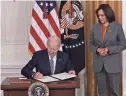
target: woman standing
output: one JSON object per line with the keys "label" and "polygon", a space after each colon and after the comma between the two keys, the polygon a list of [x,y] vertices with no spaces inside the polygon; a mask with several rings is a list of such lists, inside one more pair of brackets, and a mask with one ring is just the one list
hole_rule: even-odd
{"label": "woman standing", "polygon": [[90,48],[93,53],[93,71],[95,72],[97,84],[98,86],[98,90],[99,96],[107,96],[107,92],[106,87],[108,81],[110,96],[120,96],[120,91],[119,93],[120,87],[120,78],[122,70],[122,62],[121,53],[125,48],[126,50],[126,39],[124,35],[123,28],[122,30],[122,25],[115,22],[115,14],[111,7],[107,4],[101,4],[97,10],[96,9],[96,13],[99,23],[93,25],[90,39],[89,44]]}

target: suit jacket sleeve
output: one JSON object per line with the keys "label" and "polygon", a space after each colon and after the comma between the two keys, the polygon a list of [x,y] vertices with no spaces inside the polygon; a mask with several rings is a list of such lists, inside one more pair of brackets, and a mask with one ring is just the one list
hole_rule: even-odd
{"label": "suit jacket sleeve", "polygon": [[118,44],[113,46],[108,47],[109,51],[109,54],[113,54],[118,53],[124,50],[125,48],[126,50],[126,40],[123,30],[122,25],[120,23],[118,30],[117,41],[118,39]]}
{"label": "suit jacket sleeve", "polygon": [[23,67],[21,71],[21,74],[27,77],[28,78],[32,78],[32,75],[36,72],[33,72],[33,67],[34,69],[37,63],[38,62],[36,57],[36,53],[35,52],[32,58],[26,65],[26,66]]}
{"label": "suit jacket sleeve", "polygon": [[96,46],[94,38],[94,34],[93,29],[94,31],[94,25],[93,25],[91,34],[90,35],[89,46],[91,51],[95,54],[97,54],[97,50],[98,46]]}

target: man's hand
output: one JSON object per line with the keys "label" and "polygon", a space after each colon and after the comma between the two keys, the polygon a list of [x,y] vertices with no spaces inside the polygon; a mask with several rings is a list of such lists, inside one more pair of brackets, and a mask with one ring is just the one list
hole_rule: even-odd
{"label": "man's hand", "polygon": [[70,74],[75,75],[75,71],[74,70],[70,70],[68,73],[68,74],[72,75]]}
{"label": "man's hand", "polygon": [[43,74],[39,72],[38,72],[34,74],[34,78],[39,79],[41,79],[43,76]]}

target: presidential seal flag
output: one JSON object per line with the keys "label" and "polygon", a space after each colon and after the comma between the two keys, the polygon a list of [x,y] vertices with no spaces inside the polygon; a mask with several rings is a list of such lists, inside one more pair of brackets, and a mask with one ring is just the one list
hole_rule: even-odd
{"label": "presidential seal flag", "polygon": [[33,6],[32,13],[32,17],[30,30],[29,37],[29,41],[28,48],[30,53],[32,54],[36,51],[46,49],[46,44],[48,37],[53,36],[51,35],[60,37],[61,33],[60,32],[60,27],[58,15],[57,6],[56,1],[52,0],[54,1],[48,1],[38,0],[40,1],[35,1],[34,8]]}
{"label": "presidential seal flag", "polygon": [[78,73],[83,69],[85,68],[85,51],[84,34],[84,20],[83,9],[81,3],[78,1],[70,1],[66,0],[68,1],[61,1],[59,12],[60,24],[61,27],[63,31],[62,30],[61,40],[62,38],[63,51],[68,53],[71,59],[72,63],[73,64],[74,64],[75,71]]}

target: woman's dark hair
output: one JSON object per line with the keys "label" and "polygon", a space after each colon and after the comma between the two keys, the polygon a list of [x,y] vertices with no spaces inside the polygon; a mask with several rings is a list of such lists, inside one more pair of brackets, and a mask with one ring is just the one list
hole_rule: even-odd
{"label": "woman's dark hair", "polygon": [[[102,4],[100,5],[99,5],[98,9],[96,11],[97,19],[98,17],[98,11],[102,9],[108,21],[108,22],[112,23],[111,22],[115,21],[115,14],[113,10],[110,6],[109,4]],[[99,22],[100,22],[100,21],[99,20]]]}

